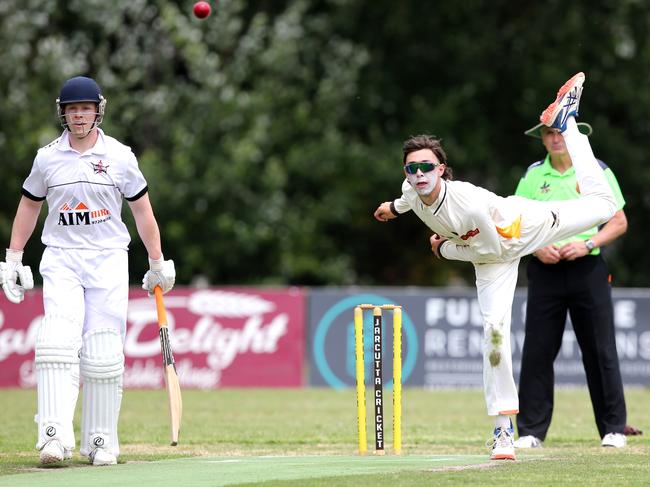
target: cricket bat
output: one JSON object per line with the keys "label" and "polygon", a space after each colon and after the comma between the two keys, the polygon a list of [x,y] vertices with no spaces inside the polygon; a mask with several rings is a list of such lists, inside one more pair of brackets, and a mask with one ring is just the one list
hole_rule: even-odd
{"label": "cricket bat", "polygon": [[178,442],[182,412],[182,399],[178,375],[176,369],[169,338],[168,325],[166,311],[164,306],[162,290],[160,286],[155,286],[154,293],[156,302],[161,348],[163,360],[164,376],[168,397],[171,427],[171,445],[176,446]]}

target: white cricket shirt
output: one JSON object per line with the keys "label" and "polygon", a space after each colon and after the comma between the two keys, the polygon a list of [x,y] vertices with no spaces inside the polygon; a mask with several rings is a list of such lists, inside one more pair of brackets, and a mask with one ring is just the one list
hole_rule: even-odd
{"label": "white cricket shirt", "polygon": [[[450,240],[439,247],[441,254],[448,259],[467,261],[475,263],[490,263],[507,261],[519,257],[522,250],[530,240],[537,237],[536,229],[541,227],[540,222],[552,219],[551,211],[538,205],[531,204],[532,200],[514,196],[505,198],[467,182],[441,180],[441,189],[436,201],[430,206],[425,205],[406,179],[402,186],[402,197],[394,201],[396,211],[400,214],[412,209],[428,227],[440,236]],[[521,218],[525,212],[526,218]]]}
{"label": "white cricket shirt", "polygon": [[38,150],[30,173],[23,185],[22,195],[36,201],[47,200],[48,214],[43,228],[42,241],[46,246],[81,249],[127,249],[131,237],[121,217],[122,200],[135,201],[147,192],[147,182],[138,167],[137,160],[131,149],[98,129],[98,138],[94,147],[81,154],[70,147],[68,131],[64,131],[60,137]]}

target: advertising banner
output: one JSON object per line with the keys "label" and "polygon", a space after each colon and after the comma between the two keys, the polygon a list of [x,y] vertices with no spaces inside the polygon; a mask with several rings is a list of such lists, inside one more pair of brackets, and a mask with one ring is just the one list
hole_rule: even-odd
{"label": "advertising banner", "polygon": [[[248,288],[216,288],[200,289],[178,288],[165,295],[172,347],[182,388],[246,387],[297,387],[303,385],[305,306],[304,292],[298,288],[275,290]],[[43,314],[41,290],[35,290],[26,294],[26,300],[19,305],[10,304],[4,297],[0,297],[0,387],[35,387],[34,351],[37,329]],[[139,289],[133,288],[129,304],[127,329],[124,343],[125,363],[124,386],[136,388],[164,388],[155,303]]]}
{"label": "advertising banner", "polygon": [[[313,289],[309,294],[309,384],[337,388],[355,385],[355,368],[353,311],[356,304],[395,304],[403,306],[403,384],[413,386],[438,387],[482,387],[482,364],[483,326],[475,291],[471,289],[454,290],[415,288]],[[650,294],[649,290],[617,289],[614,293],[614,303],[616,334],[621,371],[625,385],[650,385]],[[563,344],[555,363],[555,377],[557,385],[585,385],[586,381],[579,348],[569,321],[564,332]],[[526,290],[519,289],[514,300],[511,338],[515,380],[519,378],[524,331]],[[384,311],[384,376],[387,384],[392,377],[392,317],[390,311]],[[372,311],[366,311],[364,319],[365,354],[366,377],[370,377],[372,364],[371,345]]]}

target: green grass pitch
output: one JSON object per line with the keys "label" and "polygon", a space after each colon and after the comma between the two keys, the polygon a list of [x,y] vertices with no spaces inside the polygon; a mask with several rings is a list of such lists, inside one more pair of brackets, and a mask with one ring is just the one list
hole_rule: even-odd
{"label": "green grass pitch", "polygon": [[[556,412],[544,449],[520,451],[516,462],[489,462],[489,451],[484,445],[492,429],[492,421],[487,417],[481,391],[428,390],[405,388],[403,396],[403,456],[391,455],[391,416],[390,391],[386,402],[387,456],[357,456],[355,390],[306,389],[228,389],[213,391],[184,391],[184,412],[179,446],[169,447],[168,415],[165,391],[125,391],[120,422],[121,457],[119,466],[92,468],[76,452],[68,467],[44,469],[38,466],[38,455],[34,449],[36,428],[33,419],[37,399],[33,390],[0,390],[4,426],[0,430],[0,486],[58,485],[75,486],[162,486],[281,485],[308,486],[446,485],[625,486],[650,484],[650,393],[647,389],[627,389],[628,422],[647,432],[643,436],[629,438],[629,447],[619,450],[601,448],[588,396],[584,389],[557,389]],[[369,451],[373,451],[372,417],[368,410]]]}

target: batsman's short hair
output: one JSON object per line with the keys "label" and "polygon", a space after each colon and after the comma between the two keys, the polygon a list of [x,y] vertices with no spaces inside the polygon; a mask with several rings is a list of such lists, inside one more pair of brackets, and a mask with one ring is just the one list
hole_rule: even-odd
{"label": "batsman's short hair", "polygon": [[428,149],[434,153],[440,163],[445,165],[445,169],[442,178],[446,180],[453,180],[453,173],[452,169],[447,162],[447,156],[441,144],[441,139],[433,135],[420,134],[420,135],[411,136],[404,141],[402,149],[403,155],[403,163],[405,163],[408,154],[419,150]]}

